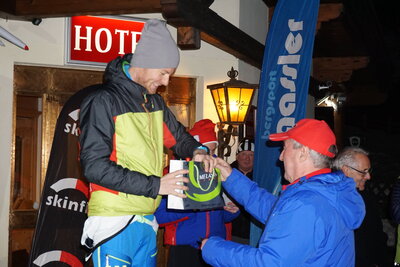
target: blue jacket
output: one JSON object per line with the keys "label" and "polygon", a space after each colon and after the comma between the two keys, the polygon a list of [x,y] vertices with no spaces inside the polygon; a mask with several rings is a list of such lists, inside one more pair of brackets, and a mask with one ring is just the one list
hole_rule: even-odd
{"label": "blue jacket", "polygon": [[362,199],[356,190],[354,181],[340,173],[329,173],[330,169],[323,169],[299,179],[290,185],[277,197],[259,187],[235,169],[223,185],[230,195],[245,207],[247,211],[266,226],[259,242],[258,248],[223,240],[218,237],[211,237],[203,247],[202,254],[206,262],[214,266],[287,266],[337,266],[349,267],[354,266],[354,241],[353,230],[360,226],[365,214],[365,207]]}
{"label": "blue jacket", "polygon": [[190,245],[198,249],[202,239],[211,237],[212,236],[216,236],[226,239],[226,232],[225,223],[229,222],[236,218],[239,214],[239,211],[233,214],[222,209],[206,211],[189,211],[167,210],[167,203],[166,198],[163,198],[159,207],[155,213],[157,220],[161,227],[165,227],[164,238],[164,243],[171,245]]}

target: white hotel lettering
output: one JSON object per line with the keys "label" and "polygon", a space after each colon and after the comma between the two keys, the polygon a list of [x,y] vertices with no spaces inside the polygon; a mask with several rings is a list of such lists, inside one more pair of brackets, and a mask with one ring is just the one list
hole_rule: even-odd
{"label": "white hotel lettering", "polygon": [[[97,52],[101,53],[105,53],[109,52],[114,45],[118,45],[119,48],[118,53],[122,55],[126,53],[134,52],[136,48],[136,44],[137,36],[142,34],[139,32],[125,30],[121,30],[115,29],[113,34],[109,29],[105,28],[100,28],[94,32],[94,48]],[[86,46],[85,51],[92,52],[92,33],[93,27],[87,26],[83,27],[86,29],[86,36],[83,29],[81,34],[82,25],[75,25],[75,44],[73,50],[81,51],[80,41],[82,40],[86,41]],[[125,38],[130,36],[132,43],[131,51],[125,51],[124,42],[125,44]],[[101,47],[101,41],[106,39],[105,47]],[[120,38],[113,39],[114,35]],[[119,42],[119,44],[115,44],[114,42]]]}

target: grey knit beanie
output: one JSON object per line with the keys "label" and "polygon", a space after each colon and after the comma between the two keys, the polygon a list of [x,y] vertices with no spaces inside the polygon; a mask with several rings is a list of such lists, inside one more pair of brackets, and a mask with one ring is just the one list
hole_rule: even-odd
{"label": "grey knit beanie", "polygon": [[177,46],[166,26],[166,23],[157,19],[151,19],[146,22],[142,31],[142,34],[131,60],[131,66],[135,67],[156,69],[167,68],[177,68],[179,61],[179,51]]}

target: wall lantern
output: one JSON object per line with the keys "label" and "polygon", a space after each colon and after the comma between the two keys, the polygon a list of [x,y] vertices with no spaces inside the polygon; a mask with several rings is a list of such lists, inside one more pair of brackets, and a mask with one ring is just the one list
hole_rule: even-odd
{"label": "wall lantern", "polygon": [[[218,156],[220,157],[224,156],[227,157],[230,155],[231,149],[229,142],[232,135],[237,135],[237,126],[243,124],[246,120],[247,115],[254,95],[254,91],[258,88],[258,84],[249,84],[243,81],[236,79],[238,72],[233,67],[227,73],[230,80],[222,83],[210,85],[207,86],[211,93],[220,122],[218,125],[219,130],[218,135],[219,142],[218,149]],[[228,124],[228,128],[226,131],[223,127]],[[228,149],[227,153],[223,154],[225,149]]]}

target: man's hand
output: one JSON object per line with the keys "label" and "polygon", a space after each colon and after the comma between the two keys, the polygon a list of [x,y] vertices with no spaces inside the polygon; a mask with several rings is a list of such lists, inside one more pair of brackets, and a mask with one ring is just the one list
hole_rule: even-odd
{"label": "man's hand", "polygon": [[213,160],[214,158],[207,154],[197,154],[193,157],[193,161],[202,162],[203,162],[204,166],[204,170],[211,173],[215,167],[216,161]]}
{"label": "man's hand", "polygon": [[222,177],[221,176],[221,181],[225,181],[227,177],[231,174],[232,170],[232,169],[228,163],[222,159],[217,157],[212,157],[208,155],[203,155],[197,154],[193,160],[203,162],[205,171],[210,172],[212,172],[214,167],[220,169]]}
{"label": "man's hand", "polygon": [[186,198],[186,194],[180,193],[176,190],[188,190],[188,187],[184,186],[183,182],[184,183],[188,183],[189,182],[188,178],[181,176],[184,174],[188,173],[188,170],[179,170],[167,174],[161,178],[159,191],[158,195],[174,195],[182,198]]}
{"label": "man's hand", "polygon": [[238,212],[239,210],[239,209],[233,202],[229,202],[225,207],[224,205],[224,210],[229,212],[233,214],[234,213]]}
{"label": "man's hand", "polygon": [[203,162],[205,171],[210,172],[212,172],[214,168],[216,168],[220,169],[222,177],[221,178],[222,181],[225,181],[227,177],[231,175],[232,170],[231,166],[225,161],[222,159],[217,157],[213,157],[209,155],[204,155],[198,154],[192,159],[195,161]]}
{"label": "man's hand", "polygon": [[219,169],[221,172],[221,181],[226,181],[227,178],[231,175],[232,171],[231,165],[227,163],[227,162],[220,158],[215,158],[216,162],[215,167]]}
{"label": "man's hand", "polygon": [[231,176],[232,170],[231,165],[229,165],[229,163],[224,160],[220,158],[209,157],[208,155],[203,157],[201,161],[204,163],[204,169],[209,172],[212,172],[213,168],[218,168],[221,172],[222,178],[221,176],[221,181],[226,181],[226,177],[227,179],[230,174]]}

